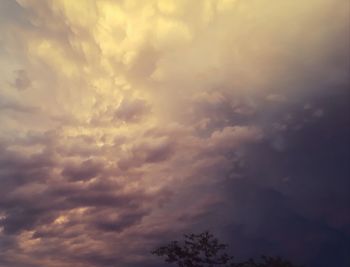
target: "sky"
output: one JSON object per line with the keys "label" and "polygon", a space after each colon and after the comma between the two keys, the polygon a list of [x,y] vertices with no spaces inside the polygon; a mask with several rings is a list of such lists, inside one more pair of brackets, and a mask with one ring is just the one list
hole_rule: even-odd
{"label": "sky", "polygon": [[239,260],[264,254],[281,256],[309,267],[350,266],[350,151],[349,1],[345,0],[107,0],[0,0],[0,267],[166,267],[149,252],[154,248],[184,235],[209,230],[230,246],[230,252]]}

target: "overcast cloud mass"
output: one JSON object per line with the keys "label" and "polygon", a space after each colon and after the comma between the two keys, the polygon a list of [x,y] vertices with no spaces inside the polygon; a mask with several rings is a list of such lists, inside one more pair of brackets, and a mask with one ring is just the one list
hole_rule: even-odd
{"label": "overcast cloud mass", "polygon": [[283,256],[310,267],[350,267],[350,206],[349,13],[349,0],[139,0],[56,0],[48,1],[26,0],[0,0],[0,267],[164,267],[148,252],[158,245],[180,237],[184,233],[210,230],[229,245],[238,260],[265,254]]}

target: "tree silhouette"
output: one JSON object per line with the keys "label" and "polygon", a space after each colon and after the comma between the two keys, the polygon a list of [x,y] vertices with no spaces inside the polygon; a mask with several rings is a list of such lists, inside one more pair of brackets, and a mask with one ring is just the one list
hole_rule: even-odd
{"label": "tree silhouette", "polygon": [[244,262],[235,263],[232,256],[229,256],[226,251],[228,246],[219,242],[212,234],[207,231],[200,234],[194,234],[184,235],[185,239],[184,242],[173,241],[167,245],[159,247],[151,252],[153,254],[164,258],[167,263],[176,264],[180,267],[214,267],[218,266],[223,267],[300,267],[278,257],[270,257],[262,256],[259,262],[252,259]]}
{"label": "tree silhouette", "polygon": [[185,235],[185,240],[183,244],[181,244],[177,241],[173,241],[169,244],[165,246],[160,247],[152,252],[154,254],[160,256],[165,256],[165,261],[169,263],[177,263],[178,266],[183,267],[201,267],[224,266],[231,266],[229,264],[232,259],[225,251],[227,245],[223,244],[220,244],[218,240],[214,236],[208,232],[205,232],[198,235],[195,234]]}

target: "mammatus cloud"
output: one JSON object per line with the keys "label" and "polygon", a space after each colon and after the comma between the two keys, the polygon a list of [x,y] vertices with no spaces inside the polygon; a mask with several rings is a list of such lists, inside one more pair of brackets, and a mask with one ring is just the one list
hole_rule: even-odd
{"label": "mammatus cloud", "polygon": [[[347,105],[341,100],[348,96],[349,72],[349,4],[346,0],[274,1],[253,0],[187,1],[178,0],[116,1],[41,1],[20,0],[0,2],[0,130],[0,266],[40,266],[158,266],[148,255],[153,246],[192,229],[212,229],[228,237],[239,255],[244,255],[237,244],[242,244],[252,253],[269,252],[278,247],[286,247],[280,253],[320,267],[317,259],[329,247],[329,257],[338,253],[339,266],[347,260],[344,251],[349,245],[349,238],[338,233],[349,233],[349,219],[345,213],[347,196],[345,176],[348,170],[341,159],[348,157],[339,144],[349,144],[340,132],[347,131]],[[310,231],[311,245],[316,250],[308,255],[300,252],[306,247],[288,233],[295,231],[297,237]],[[325,144],[335,158],[310,156],[306,165],[297,160],[310,153]],[[327,203],[322,197],[326,194],[329,207],[323,212],[317,211],[318,202]],[[318,162],[331,167],[321,173],[316,171]],[[332,174],[338,183],[329,189]],[[335,143],[328,143],[328,138],[336,138]]]}

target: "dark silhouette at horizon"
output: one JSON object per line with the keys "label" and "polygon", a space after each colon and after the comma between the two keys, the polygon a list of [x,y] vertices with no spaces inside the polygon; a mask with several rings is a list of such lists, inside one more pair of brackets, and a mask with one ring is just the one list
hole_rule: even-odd
{"label": "dark silhouette at horizon", "polygon": [[263,256],[258,260],[252,259],[252,258],[242,262],[235,262],[234,257],[229,255],[226,251],[229,245],[218,242],[220,241],[212,234],[208,231],[198,234],[184,234],[184,242],[172,241],[168,244],[157,248],[151,252],[153,254],[163,258],[167,264],[174,264],[180,267],[214,267],[218,266],[227,267],[306,267],[304,266],[296,265],[289,261],[279,257]]}

